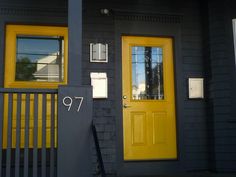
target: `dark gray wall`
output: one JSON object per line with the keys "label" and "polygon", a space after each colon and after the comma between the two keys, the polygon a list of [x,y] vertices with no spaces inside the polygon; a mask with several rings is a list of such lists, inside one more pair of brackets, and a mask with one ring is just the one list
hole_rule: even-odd
{"label": "dark gray wall", "polygon": [[[206,108],[206,99],[202,100],[187,100],[187,90],[185,90],[184,99],[184,126],[185,132],[184,134],[186,154],[186,159],[185,163],[186,165],[186,169],[191,171],[195,169],[200,170],[205,170],[208,166],[207,161],[208,157],[206,123],[207,119]],[[203,50],[202,43],[203,45],[202,36],[202,27],[201,4],[197,1],[188,1],[183,4],[183,8],[184,18],[182,28],[182,40],[183,62],[184,67],[183,72],[183,81],[187,89],[187,85],[186,79],[189,77],[202,77],[205,79],[204,69]]]}
{"label": "dark gray wall", "polygon": [[[106,100],[94,100],[94,117],[99,133],[100,142],[101,142],[106,171],[110,174],[116,173],[116,171],[121,169],[118,164],[122,158],[120,152],[121,150],[116,148],[121,148],[122,129],[116,128],[115,123],[119,122],[121,118],[117,112],[121,111],[121,107],[119,107],[119,93],[116,92],[117,88],[120,88],[121,81],[116,79],[116,74],[122,71],[118,64],[122,58],[116,57],[116,55],[120,46],[116,46],[115,36],[116,36],[114,29],[115,24],[114,15],[107,16],[103,16],[99,13],[101,8],[105,8],[112,9],[114,12],[119,11],[123,11],[136,13],[140,12],[146,14],[152,13],[171,14],[178,14],[182,16],[181,31],[179,38],[181,43],[175,47],[180,48],[181,57],[177,59],[180,67],[181,68],[177,68],[178,77],[177,84],[182,85],[183,90],[178,90],[177,94],[178,100],[181,105],[177,105],[177,111],[182,111],[177,115],[182,115],[177,118],[183,126],[183,133],[177,136],[183,144],[179,150],[183,160],[182,169],[187,171],[196,170],[206,170],[208,166],[207,129],[206,125],[207,117],[205,100],[188,100],[187,95],[187,77],[205,77],[203,64],[202,31],[202,21],[200,8],[200,2],[193,0],[185,2],[178,1],[178,2],[169,0],[165,1],[158,0],[122,1],[118,0],[108,1],[84,1],[84,40],[83,45],[84,49],[83,66],[84,69],[83,84],[90,84],[89,75],[89,71],[104,71],[108,72],[109,84],[109,98]],[[105,42],[109,44],[109,64],[95,64],[89,63],[89,42]],[[151,164],[139,162],[140,167]],[[131,175],[133,168],[126,168]],[[150,165],[147,169],[151,170]],[[168,162],[163,163],[168,164]]]}
{"label": "dark gray wall", "polygon": [[[116,85],[115,78],[115,64],[114,29],[114,25],[113,16],[108,16],[110,17],[100,15],[100,8],[104,8],[108,4],[103,2],[97,1],[89,1],[85,0],[83,6],[84,6],[83,33],[83,70],[82,75],[84,85],[90,84],[90,72],[107,72],[108,80],[108,99],[102,99],[94,100],[93,113],[94,122],[95,122],[98,134],[99,141],[106,172],[111,175],[116,174],[116,137],[115,122],[116,118],[115,105],[115,89]],[[109,45],[109,63],[90,63],[89,60],[89,44],[97,42],[103,42]],[[96,165],[96,159],[94,156],[93,161]]]}
{"label": "dark gray wall", "polygon": [[208,14],[204,15],[209,15],[208,22],[208,30],[209,34],[208,43],[209,49],[208,61],[209,70],[207,71],[208,81],[209,106],[211,113],[211,121],[209,122],[211,146],[211,158],[212,170],[229,172],[230,171],[236,171],[236,120],[235,107],[236,109],[235,100],[235,66],[233,42],[232,22],[232,18],[236,18],[235,10],[236,4],[232,1],[214,1],[210,0],[208,4]]}
{"label": "dark gray wall", "polygon": [[[181,170],[188,171],[207,170],[211,164],[213,170],[216,168],[223,171],[235,169],[232,162],[235,162],[235,123],[231,123],[236,116],[231,95],[233,92],[233,84],[232,58],[232,41],[224,38],[230,39],[229,32],[224,28],[226,16],[219,3],[211,1],[208,7],[206,2],[201,3],[197,0],[182,1],[168,0],[99,0],[95,1],[91,0],[84,0],[83,9],[83,50],[82,73],[82,83],[86,85],[90,84],[90,80],[89,73],[93,71],[107,72],[108,76],[108,99],[93,100],[93,116],[97,129],[106,171],[111,176],[115,175],[120,168],[119,165],[121,157],[120,151],[122,139],[122,129],[117,129],[117,125],[122,118],[119,96],[121,92],[121,80],[117,79],[117,73],[121,73],[121,68],[116,64],[121,62],[121,58],[117,56],[120,46],[117,46],[117,41],[115,13],[108,16],[104,16],[100,14],[100,8],[110,8],[113,12],[122,11],[147,14],[176,14],[182,17],[182,21],[178,26],[179,30],[178,37],[179,43],[174,47],[179,49],[179,55],[175,59],[179,66],[175,65],[176,80],[176,84],[180,89],[176,90],[177,102],[177,119],[181,126],[177,124],[178,132],[178,142],[181,142],[179,153],[183,162]],[[22,1],[14,0],[1,0],[0,6],[0,83],[3,87],[4,61],[4,25],[7,23],[59,25],[67,25],[67,1],[63,0],[38,1],[34,2],[27,0]],[[189,100],[187,96],[187,77],[204,77],[206,80],[206,99],[202,100]],[[109,62],[104,64],[92,63],[89,62],[89,43],[102,42],[109,44]],[[147,166],[147,163],[141,162],[137,162],[142,166]],[[231,45],[230,51],[224,46]],[[171,162],[162,162],[165,163],[171,166]],[[208,159],[212,160],[208,165]],[[96,160],[94,156],[94,164]],[[11,10],[6,10],[10,7]]]}

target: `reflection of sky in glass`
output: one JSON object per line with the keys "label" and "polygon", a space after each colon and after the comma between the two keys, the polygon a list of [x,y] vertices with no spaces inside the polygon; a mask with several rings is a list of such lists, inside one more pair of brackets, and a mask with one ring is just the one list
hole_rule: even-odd
{"label": "reflection of sky in glass", "polygon": [[49,55],[55,55],[59,50],[59,39],[57,38],[39,38],[21,37],[17,37],[17,57],[18,59],[26,57],[30,59],[33,63],[34,61]]}
{"label": "reflection of sky in glass", "polygon": [[[162,70],[163,56],[163,52],[162,48],[158,47],[149,47],[139,46],[136,46],[132,47],[132,83],[133,91],[133,95],[150,95],[158,92],[157,90],[159,89],[159,95],[160,93],[160,85],[163,84],[161,80],[162,80],[162,73],[159,72]],[[149,87],[148,83],[151,84],[152,89],[152,93],[147,93],[147,88]]]}
{"label": "reflection of sky in glass", "polygon": [[[133,68],[132,72],[133,78],[133,84],[138,85],[138,83],[145,83],[145,47],[139,46],[134,46],[136,47],[132,47],[132,62]],[[158,63],[162,63],[162,48],[158,47],[152,47],[152,54],[151,58],[152,62],[152,68],[154,68],[157,64]]]}
{"label": "reflection of sky in glass", "polygon": [[63,48],[64,44],[63,37],[59,37],[35,36],[17,36],[17,51],[16,56],[17,60],[16,65],[16,70],[15,81],[52,81],[54,82],[63,81],[64,75],[63,70],[64,56],[63,58],[64,53]]}

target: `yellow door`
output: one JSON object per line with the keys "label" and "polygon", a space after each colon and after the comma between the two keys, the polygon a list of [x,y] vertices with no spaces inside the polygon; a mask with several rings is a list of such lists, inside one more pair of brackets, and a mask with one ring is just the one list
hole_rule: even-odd
{"label": "yellow door", "polygon": [[156,160],[177,159],[176,134],[175,100],[174,89],[173,55],[173,41],[171,38],[151,37],[123,36],[122,39],[122,62],[123,114],[123,127],[124,149],[124,160]]}

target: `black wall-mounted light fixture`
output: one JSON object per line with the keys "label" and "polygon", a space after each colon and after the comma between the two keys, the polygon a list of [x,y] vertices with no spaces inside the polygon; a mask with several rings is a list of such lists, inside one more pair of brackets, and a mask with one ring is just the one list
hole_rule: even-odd
{"label": "black wall-mounted light fixture", "polygon": [[109,16],[110,14],[110,10],[105,8],[104,9],[100,9],[100,13],[103,15]]}

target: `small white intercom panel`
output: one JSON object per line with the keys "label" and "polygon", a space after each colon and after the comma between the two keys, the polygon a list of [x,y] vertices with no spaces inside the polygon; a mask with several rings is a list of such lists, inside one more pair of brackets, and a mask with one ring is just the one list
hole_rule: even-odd
{"label": "small white intercom panel", "polygon": [[189,91],[189,99],[203,99],[204,97],[204,79],[202,78],[190,78],[188,79]]}

